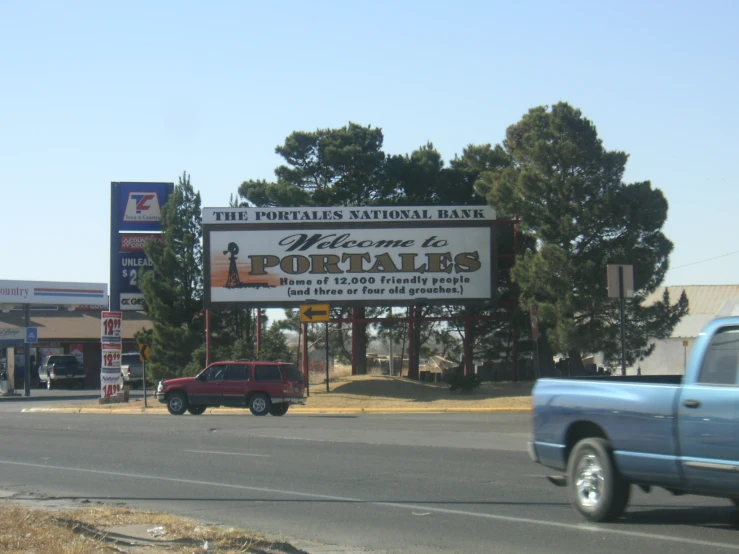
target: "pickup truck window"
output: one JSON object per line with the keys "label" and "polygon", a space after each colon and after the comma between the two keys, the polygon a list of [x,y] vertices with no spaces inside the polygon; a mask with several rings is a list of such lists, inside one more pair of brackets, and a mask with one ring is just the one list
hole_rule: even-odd
{"label": "pickup truck window", "polygon": [[720,385],[739,385],[739,327],[728,327],[718,332],[713,336],[705,354],[698,381],[699,384]]}
{"label": "pickup truck window", "polygon": [[46,361],[46,365],[50,365],[54,364],[59,365],[77,365],[77,358],[73,356],[61,356],[57,355],[55,356],[49,356]]}

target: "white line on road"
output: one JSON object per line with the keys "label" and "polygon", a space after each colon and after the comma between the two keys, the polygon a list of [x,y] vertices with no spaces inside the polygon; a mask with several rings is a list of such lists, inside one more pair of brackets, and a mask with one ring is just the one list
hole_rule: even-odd
{"label": "white line on road", "polygon": [[195,450],[183,450],[184,452],[197,453],[209,454],[226,455],[246,456],[255,457],[271,457],[270,455],[262,454],[247,453],[229,452],[217,451]]}
{"label": "white line on road", "polygon": [[261,492],[287,496],[294,496],[319,500],[333,501],[399,508],[405,510],[414,510],[469,517],[474,517],[497,521],[552,527],[590,533],[599,533],[676,543],[696,545],[704,547],[722,548],[739,551],[739,544],[724,543],[680,537],[617,529],[590,524],[574,524],[485,513],[442,508],[431,506],[367,500],[353,498],[260,487],[159,476],[80,468],[0,460],[0,464],[93,474],[117,477],[131,478],[137,480],[145,479],[194,485]]}

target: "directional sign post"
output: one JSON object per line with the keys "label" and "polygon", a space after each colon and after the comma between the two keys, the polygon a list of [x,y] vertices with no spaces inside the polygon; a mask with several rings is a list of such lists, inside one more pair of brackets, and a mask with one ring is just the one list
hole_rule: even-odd
{"label": "directional sign post", "polygon": [[302,323],[329,322],[330,304],[308,304],[300,306],[300,319]]}
{"label": "directional sign post", "polygon": [[[326,389],[329,393],[329,354],[328,331],[328,324],[330,317],[330,304],[307,304],[300,306],[300,317],[301,323],[309,323],[324,322],[326,325],[325,334],[326,346]],[[309,391],[309,370],[307,373],[307,386]],[[307,348],[307,343],[305,347]]]}

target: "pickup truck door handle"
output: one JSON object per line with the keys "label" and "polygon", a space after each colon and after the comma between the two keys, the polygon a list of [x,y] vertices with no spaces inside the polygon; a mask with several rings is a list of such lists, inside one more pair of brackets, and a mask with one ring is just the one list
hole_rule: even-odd
{"label": "pickup truck door handle", "polygon": [[697,408],[701,405],[700,401],[696,400],[685,400],[683,404],[685,407],[690,408]]}

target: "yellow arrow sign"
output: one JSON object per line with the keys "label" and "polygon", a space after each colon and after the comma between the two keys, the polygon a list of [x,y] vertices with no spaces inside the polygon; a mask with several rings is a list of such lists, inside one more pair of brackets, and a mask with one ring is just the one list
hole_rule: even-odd
{"label": "yellow arrow sign", "polygon": [[150,358],[150,350],[148,345],[143,344],[139,346],[140,360],[143,361],[148,361]]}
{"label": "yellow arrow sign", "polygon": [[300,305],[300,319],[302,323],[323,322],[328,322],[330,314],[330,304],[309,304],[309,305]]}

